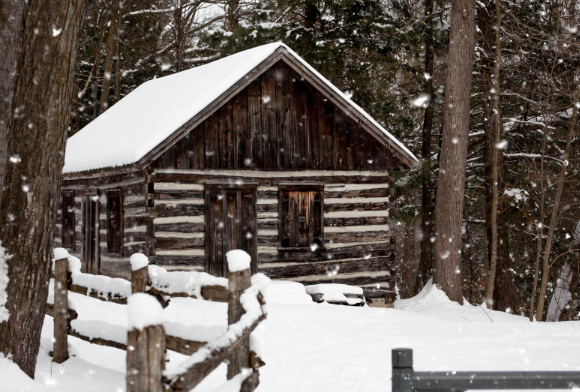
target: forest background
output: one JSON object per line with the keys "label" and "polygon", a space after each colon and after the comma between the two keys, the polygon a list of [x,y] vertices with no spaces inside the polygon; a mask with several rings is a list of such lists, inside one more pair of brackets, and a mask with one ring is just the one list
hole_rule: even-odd
{"label": "forest background", "polygon": [[[239,0],[193,1],[185,0],[99,0],[89,6],[80,35],[70,136],[148,79],[179,72],[258,45],[278,41],[286,43],[362,107],[422,159],[418,169],[397,174],[397,266],[398,287],[401,298],[416,295],[433,273],[435,245],[434,219],[438,171],[443,137],[443,120],[446,72],[454,66],[448,63],[447,50],[449,38],[451,2],[439,0],[347,0],[333,1],[287,0],[247,1]],[[549,301],[559,282],[562,294],[571,293],[551,318],[567,320],[577,317],[579,214],[580,204],[579,145],[572,117],[578,83],[579,41],[577,26],[579,8],[575,0],[529,1],[502,1],[499,15],[494,0],[475,1],[476,40],[472,67],[471,96],[460,268],[463,295],[470,303],[482,304],[489,278],[492,249],[493,172],[495,162],[497,173],[497,257],[492,307],[528,315],[533,308],[545,319],[548,306],[538,307],[539,297]],[[560,198],[556,196],[563,165],[567,167]],[[498,14],[501,20],[499,62],[496,40]],[[574,126],[567,161],[564,157],[570,126]],[[495,94],[495,67],[499,68],[499,94]],[[499,113],[494,107],[494,95],[498,95]],[[556,224],[549,230],[553,214]]]}
{"label": "forest background", "polygon": [[37,0],[33,1],[5,0],[0,7],[0,174],[0,353],[9,356],[29,377],[34,375],[47,296],[54,230],[66,140],[145,81],[193,68],[247,48],[282,40],[375,118],[421,159],[414,170],[396,172],[397,288],[401,299],[416,295],[432,277],[452,301],[472,303],[552,322],[579,318],[580,190],[580,149],[577,133],[580,93],[578,21],[580,10],[576,0],[261,0]]}

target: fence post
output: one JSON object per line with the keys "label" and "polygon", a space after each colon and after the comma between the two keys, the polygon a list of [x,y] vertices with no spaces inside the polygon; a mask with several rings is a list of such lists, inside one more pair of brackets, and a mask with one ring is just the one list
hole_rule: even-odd
{"label": "fence post", "polygon": [[54,330],[53,361],[56,363],[62,363],[68,359],[68,330],[69,326],[68,301],[68,284],[70,276],[68,269],[68,258],[62,258],[55,261],[54,286]]}
{"label": "fence post", "polygon": [[141,253],[135,253],[130,257],[130,261],[132,269],[131,281],[132,285],[132,294],[146,292],[147,285],[148,281],[148,257]]}
{"label": "fence post", "polygon": [[[243,270],[234,272],[229,272],[228,279],[228,325],[238,322],[245,312],[240,302],[240,298],[243,293],[251,284],[251,269],[249,268]],[[243,340],[238,348],[230,354],[227,375],[228,380],[240,373],[242,368],[250,368],[250,346],[248,337]]]}
{"label": "fence post", "polygon": [[161,324],[161,306],[155,298],[147,294],[138,293],[130,297],[128,301],[129,325],[127,340],[127,352],[126,363],[127,367],[126,384],[126,392],[164,392],[162,381],[162,375],[165,365],[164,355],[166,342],[164,328]]}
{"label": "fence post", "polygon": [[413,361],[413,354],[412,349],[403,348],[392,349],[392,392],[412,392]]}

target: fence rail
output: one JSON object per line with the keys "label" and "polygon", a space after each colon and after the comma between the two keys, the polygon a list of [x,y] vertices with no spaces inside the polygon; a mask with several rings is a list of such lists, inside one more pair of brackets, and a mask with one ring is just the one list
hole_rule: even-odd
{"label": "fence rail", "polygon": [[[104,301],[127,305],[127,298],[121,295],[108,293],[103,296],[98,290],[72,283],[71,274],[68,268],[68,259],[55,260],[55,284],[54,288],[55,296],[54,304],[46,304],[46,314],[54,317],[54,335],[55,341],[53,355],[53,360],[59,364],[68,359],[66,334],[94,344],[125,350],[128,345],[124,342],[112,340],[105,337],[90,337],[82,334],[82,332],[72,327],[71,322],[79,317],[75,310],[68,308],[68,291]],[[190,355],[208,342],[192,340],[166,334],[166,348],[185,355]],[[143,282],[148,280],[147,267],[132,272],[132,280],[126,283],[131,284],[133,292],[149,291]],[[164,300],[162,296],[173,296],[155,289],[154,295],[165,308],[169,302]],[[184,297],[186,293],[179,293],[177,297]],[[210,286],[215,293],[215,288],[220,286]],[[62,290],[65,286],[69,290]]]}
{"label": "fence rail", "polygon": [[[54,304],[47,304],[46,313],[54,317],[54,343],[53,360],[58,363],[64,362],[68,357],[68,335],[98,344],[127,350],[127,392],[188,391],[193,388],[224,361],[228,360],[228,380],[240,375],[243,379],[240,392],[251,392],[259,385],[258,368],[265,363],[250,349],[249,338],[252,332],[266,316],[261,309],[264,303],[261,293],[258,288],[251,286],[251,274],[250,269],[230,273],[228,277],[228,287],[209,285],[200,288],[201,294],[205,299],[207,294],[214,300],[228,303],[228,328],[224,334],[211,342],[200,342],[166,334],[163,325],[154,325],[146,327],[141,330],[134,329],[128,330],[126,342],[115,341],[102,337],[88,337],[71,327],[71,322],[78,318],[77,311],[68,308],[68,292],[71,291],[97,299],[122,304],[127,304],[128,295],[108,292],[102,293],[97,289],[73,283],[71,276],[71,266],[68,258],[55,259],[54,281]],[[148,265],[133,271],[131,282],[124,282],[125,290],[130,283],[130,293],[144,292],[156,298],[164,308],[169,304],[163,296],[182,297],[197,297],[185,292],[166,292],[162,289],[149,287]],[[168,375],[164,374],[165,352],[166,348],[190,356],[182,365],[179,372]],[[248,310],[241,300],[243,294],[248,291],[254,296],[254,300],[259,304],[259,311],[246,314]]]}
{"label": "fence rail", "polygon": [[413,370],[413,353],[411,348],[392,349],[392,392],[431,391],[450,391],[512,389],[571,389],[580,387],[580,371],[480,371],[470,371],[456,372],[446,371],[432,372],[426,371],[418,372]]}

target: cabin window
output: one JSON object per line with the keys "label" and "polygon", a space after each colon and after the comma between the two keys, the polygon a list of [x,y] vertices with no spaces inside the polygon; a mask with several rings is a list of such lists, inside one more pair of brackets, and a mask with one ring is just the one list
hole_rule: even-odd
{"label": "cabin window", "polygon": [[280,246],[284,248],[308,249],[315,250],[323,246],[323,190],[322,186],[291,185],[293,186],[280,186],[279,193],[279,230]]}
{"label": "cabin window", "polygon": [[75,227],[74,196],[74,192],[63,192],[61,197],[62,203],[61,209],[61,213],[62,239],[62,245],[63,247],[74,251],[75,243]]}
{"label": "cabin window", "polygon": [[123,211],[122,194],[121,190],[111,190],[107,192],[107,214],[108,228],[107,233],[108,253],[122,253],[123,239]]}

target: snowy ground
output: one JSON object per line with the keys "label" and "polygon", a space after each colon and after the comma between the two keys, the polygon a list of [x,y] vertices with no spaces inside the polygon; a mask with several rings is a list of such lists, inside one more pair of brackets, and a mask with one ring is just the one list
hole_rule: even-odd
{"label": "snowy ground", "polygon": [[[260,369],[261,375],[259,391],[293,392],[297,390],[322,392],[351,391],[377,392],[390,390],[390,350],[395,347],[409,347],[414,349],[415,370],[580,370],[580,322],[550,323],[530,323],[523,317],[487,310],[482,307],[452,303],[437,289],[430,287],[413,299],[398,301],[395,309],[361,308],[312,303],[300,284],[274,281],[266,296],[269,318],[254,332],[261,347],[261,354],[267,365]],[[29,380],[10,362],[0,356],[0,391],[124,391],[125,351],[94,345],[75,338],[68,338],[76,356],[61,365],[52,364],[47,353],[51,350],[52,319],[46,316],[35,381]],[[185,324],[226,326],[226,304],[179,298],[175,298],[164,312],[164,319],[177,320]],[[70,297],[79,311],[80,319],[99,319],[126,326],[125,307],[72,293]],[[222,365],[193,391],[215,391],[225,380],[226,365]],[[170,352],[168,367],[175,366],[186,356]]]}

